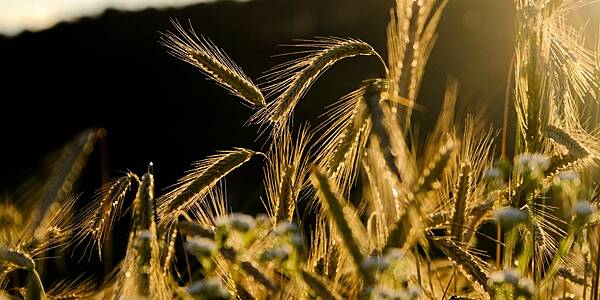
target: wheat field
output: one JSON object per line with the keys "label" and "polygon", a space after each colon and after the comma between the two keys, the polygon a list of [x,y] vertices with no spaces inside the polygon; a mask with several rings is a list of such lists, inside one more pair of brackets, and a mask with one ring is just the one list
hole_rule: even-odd
{"label": "wheat field", "polygon": [[[597,1],[591,0],[514,0],[516,15],[513,51],[505,103],[495,103],[505,108],[504,126],[495,129],[482,113],[458,114],[459,82],[449,77],[434,130],[418,137],[412,119],[413,111],[423,109],[417,100],[428,57],[435,44],[437,26],[449,0],[397,0],[390,10],[387,31],[387,49],[376,49],[359,39],[330,37],[298,41],[292,53],[294,59],[270,69],[264,76],[253,81],[220,47],[188,26],[173,19],[172,30],[161,34],[160,43],[169,54],[193,66],[254,112],[246,125],[254,127],[264,146],[255,149],[231,148],[194,162],[184,176],[162,195],[155,191],[153,163],[143,172],[128,172],[99,188],[93,199],[81,199],[73,188],[95,146],[107,133],[95,127],[79,134],[55,156],[45,181],[33,175],[19,199],[0,201],[0,299],[506,299],[597,299],[600,295],[600,182],[598,166],[600,159],[600,32],[593,48],[585,41],[583,30],[570,22],[569,14]],[[361,56],[370,57],[380,65],[380,78],[365,78],[361,85],[324,110],[324,120],[316,125],[293,118],[295,108],[322,74],[333,64]],[[42,272],[47,259],[102,257],[122,215],[131,217],[126,254],[106,278],[65,278],[50,286],[44,286],[48,272]],[[230,210],[224,178],[253,159],[263,164],[263,213],[256,216]],[[509,119],[508,110],[516,112],[516,119]],[[514,133],[508,132],[510,123],[517,127]]]}

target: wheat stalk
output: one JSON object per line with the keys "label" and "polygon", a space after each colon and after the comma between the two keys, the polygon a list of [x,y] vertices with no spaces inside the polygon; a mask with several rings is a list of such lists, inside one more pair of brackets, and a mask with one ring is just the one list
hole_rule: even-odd
{"label": "wheat stalk", "polygon": [[362,41],[354,39],[330,38],[323,38],[314,40],[308,40],[303,44],[295,45],[298,47],[304,47],[317,49],[305,57],[300,58],[273,68],[270,73],[266,76],[266,84],[268,84],[269,95],[279,94],[275,100],[267,104],[267,106],[259,111],[252,117],[250,121],[256,123],[269,123],[273,124],[276,134],[285,127],[290,120],[293,111],[296,105],[312,85],[317,78],[332,65],[341,60],[347,58],[362,55],[374,55],[379,56],[370,45]]}
{"label": "wheat stalk", "polygon": [[157,199],[160,222],[168,224],[171,223],[182,213],[189,210],[194,205],[205,197],[216,184],[219,180],[241,165],[248,161],[256,152],[247,149],[239,148],[229,151],[223,151],[216,155],[211,156],[204,160],[199,161],[194,164],[195,168],[188,172],[188,175],[180,179],[176,188],[167,194]]}
{"label": "wheat stalk", "polygon": [[85,165],[89,156],[93,150],[97,135],[97,129],[93,128],[80,133],[71,143],[64,147],[57,161],[53,165],[50,179],[44,189],[44,198],[37,206],[36,210],[32,215],[34,228],[40,227],[46,219],[51,218],[52,209],[51,208],[54,204],[66,199]]}
{"label": "wheat stalk", "polygon": [[89,236],[93,239],[98,249],[99,256],[101,256],[102,245],[106,240],[111,232],[115,222],[121,211],[125,196],[130,189],[132,181],[138,181],[137,176],[129,171],[125,176],[121,177],[106,185],[98,192],[96,197],[92,201],[84,210],[80,217],[81,221],[78,231],[78,236],[81,241]]}
{"label": "wheat stalk", "polygon": [[421,175],[417,182],[418,182],[417,188],[413,189],[415,190],[414,194],[421,194],[439,188],[441,179],[449,167],[449,164],[455,149],[455,144],[452,138],[448,138],[445,144],[438,148],[438,152],[431,163],[423,170]]}
{"label": "wheat stalk", "polygon": [[360,162],[360,158],[366,145],[371,127],[371,122],[364,95],[369,84],[362,84],[360,88],[344,96],[330,108],[326,115],[328,116],[327,120],[320,125],[319,129],[323,128],[324,132],[318,140],[322,145],[315,156],[318,161],[320,166],[334,179],[340,190],[345,194],[348,192],[355,181]]}
{"label": "wheat stalk", "polygon": [[161,37],[161,43],[169,49],[169,53],[175,57],[196,67],[203,73],[211,79],[229,91],[232,95],[236,96],[252,106],[259,107],[265,107],[265,100],[261,91],[229,57],[226,53],[206,38],[197,36],[191,27],[189,32],[185,30],[181,24],[176,21],[172,21],[173,25],[176,29],[176,33],[168,32]]}
{"label": "wheat stalk", "polygon": [[376,79],[371,81],[364,95],[372,122],[372,136],[376,137],[378,142],[379,150],[383,155],[387,168],[396,178],[398,182],[402,182],[402,175],[396,163],[396,158],[392,151],[392,135],[388,126],[386,126],[386,120],[389,116],[386,115],[380,102],[385,99],[383,94],[387,89],[389,83],[385,80]]}
{"label": "wheat stalk", "polygon": [[463,223],[465,223],[466,205],[471,193],[472,175],[471,167],[469,163],[463,163],[458,177],[458,181],[454,196],[454,207],[452,211],[452,215],[450,227],[450,233],[457,241],[461,241],[463,237],[462,235]]}
{"label": "wheat stalk", "polygon": [[307,160],[308,156],[308,143],[312,136],[308,132],[307,126],[299,131],[298,136],[293,142],[291,132],[285,132],[276,138],[273,142],[270,150],[267,154],[268,162],[264,172],[264,184],[267,196],[267,208],[271,217],[274,226],[281,221],[291,221],[295,210],[299,195],[304,186],[311,163]]}

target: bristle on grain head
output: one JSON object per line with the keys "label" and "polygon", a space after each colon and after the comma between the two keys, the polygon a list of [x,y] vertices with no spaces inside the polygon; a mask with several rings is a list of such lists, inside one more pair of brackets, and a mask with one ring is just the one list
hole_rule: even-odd
{"label": "bristle on grain head", "polygon": [[364,55],[378,55],[370,45],[362,41],[354,39],[330,38],[313,39],[294,46],[315,49],[307,56],[299,58],[275,67],[264,77],[266,88],[269,92],[268,96],[277,95],[275,100],[268,103],[266,107],[257,112],[250,120],[251,123],[264,124],[271,124],[274,128],[274,134],[279,134],[282,129],[290,122],[295,106],[321,74],[338,61],[346,58]]}
{"label": "bristle on grain head", "polygon": [[102,246],[109,236],[116,221],[120,215],[124,200],[131,187],[131,184],[139,180],[135,174],[129,172],[123,176],[112,181],[107,184],[97,192],[91,203],[87,205],[80,217],[81,221],[76,234],[80,244],[84,239],[91,238],[94,244],[98,249],[99,257],[101,253]]}
{"label": "bristle on grain head", "polygon": [[305,182],[312,163],[308,159],[308,144],[312,136],[308,131],[308,127],[303,127],[298,133],[297,138],[292,138],[292,133],[287,130],[282,134],[274,139],[270,149],[267,155],[268,159],[268,163],[264,171],[264,184],[267,194],[267,210],[274,226],[281,221],[291,221],[300,192],[306,184]]}
{"label": "bristle on grain head", "polygon": [[254,107],[262,107],[266,106],[264,97],[260,89],[245,74],[240,67],[235,64],[224,51],[219,48],[208,39],[203,37],[198,37],[192,28],[187,32],[180,23],[173,20],[172,22],[176,30],[176,33],[168,32],[161,36],[161,43],[169,49],[169,53],[175,57],[196,67],[203,73],[211,79],[226,89],[233,95],[241,99],[246,103]]}
{"label": "bristle on grain head", "polygon": [[466,210],[468,201],[472,187],[472,174],[471,165],[468,163],[463,163],[461,167],[455,192],[454,193],[454,207],[452,211],[452,221],[450,227],[450,232],[456,240],[461,241],[462,239],[463,228],[466,218]]}
{"label": "bristle on grain head", "polygon": [[189,171],[187,175],[181,178],[178,182],[175,189],[163,196],[157,199],[157,210],[160,221],[164,225],[173,223],[179,215],[186,212],[196,204],[202,201],[205,197],[223,177],[246,162],[258,152],[242,148],[235,148],[234,150],[224,151],[193,164],[194,168]]}
{"label": "bristle on grain head", "polygon": [[346,194],[354,183],[360,163],[360,159],[363,153],[368,140],[369,133],[371,129],[371,120],[364,96],[369,84],[362,84],[358,89],[344,96],[330,107],[324,115],[328,118],[316,129],[324,132],[320,134],[317,142],[320,146],[315,155],[318,165],[322,167],[334,180],[339,187],[340,191]]}

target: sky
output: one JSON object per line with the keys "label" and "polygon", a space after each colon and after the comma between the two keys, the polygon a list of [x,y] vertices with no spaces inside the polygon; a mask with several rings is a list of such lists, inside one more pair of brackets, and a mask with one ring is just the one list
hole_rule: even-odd
{"label": "sky", "polygon": [[110,8],[133,11],[148,8],[180,7],[201,2],[213,2],[217,0],[0,0],[0,34],[11,36],[15,35],[25,30],[36,31],[46,29],[62,21],[74,21],[81,17],[86,17],[98,15]]}

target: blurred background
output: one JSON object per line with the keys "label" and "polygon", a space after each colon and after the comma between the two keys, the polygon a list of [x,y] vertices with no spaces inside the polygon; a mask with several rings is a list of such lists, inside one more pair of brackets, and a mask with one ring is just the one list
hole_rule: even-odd
{"label": "blurred background", "polygon": [[[0,161],[0,190],[9,190],[37,170],[45,155],[60,147],[80,131],[93,126],[103,127],[107,130],[111,178],[126,170],[142,173],[150,160],[155,164],[157,186],[163,188],[173,183],[190,167],[190,163],[211,154],[237,146],[260,150],[264,142],[255,140],[257,128],[243,125],[253,112],[190,66],[170,56],[158,42],[161,33],[171,29],[170,18],[176,18],[185,23],[189,19],[197,33],[209,37],[229,54],[251,78],[255,79],[271,67],[293,57],[272,57],[295,49],[279,45],[317,36],[353,37],[368,41],[385,57],[386,26],[392,1],[286,0],[224,1],[210,2],[175,8],[147,8],[143,6],[182,5],[193,0],[163,1],[156,0],[116,1],[74,1],[38,1],[2,0],[0,6],[0,50],[1,98],[0,135],[2,139]],[[422,133],[431,127],[439,108],[447,76],[456,76],[461,84],[461,104],[469,103],[469,107],[488,107],[492,120],[499,121],[511,53],[513,16],[512,1],[482,0],[451,0],[439,26],[439,37],[426,71],[419,99],[426,109],[414,115]],[[327,71],[300,103],[295,114],[296,125],[306,120],[315,126],[326,106],[357,87],[361,80],[383,75],[376,59],[361,57],[343,61]],[[262,162],[256,159],[252,165],[240,169],[228,179],[229,197],[241,206],[235,209],[260,209],[260,179]],[[82,191],[84,201],[100,184],[97,157],[91,156]],[[118,3],[130,3],[128,9],[143,9],[136,11],[120,11],[109,7],[126,8]]]}
{"label": "blurred background", "polygon": [[[292,58],[272,56],[294,50],[280,45],[317,36],[353,37],[369,42],[385,57],[386,26],[393,0],[272,0],[199,2],[191,0],[84,1],[65,0],[48,1],[1,0],[0,5],[0,190],[9,193],[21,182],[39,169],[46,155],[59,148],[82,130],[94,126],[106,128],[110,178],[128,169],[141,175],[149,162],[154,162],[158,194],[181,177],[193,161],[232,147],[262,148],[264,143],[257,139],[257,127],[243,126],[253,112],[190,66],[168,55],[159,43],[160,33],[172,29],[169,18],[176,18],[185,23],[189,19],[197,33],[209,37],[229,54],[251,78],[255,79],[272,66]],[[500,129],[507,74],[512,53],[513,2],[509,0],[450,0],[439,26],[439,35],[428,64],[418,100],[426,108],[413,116],[421,138],[431,128],[438,113],[447,78],[454,75],[461,84],[459,103],[460,110],[475,112],[486,108],[486,117]],[[383,75],[376,59],[360,57],[343,61],[326,72],[300,103],[295,114],[295,124],[307,121],[316,126],[324,107],[356,88],[362,80]],[[227,178],[228,194],[233,210],[261,212],[261,181],[263,161],[256,158]],[[99,155],[94,151],[79,187],[81,203],[87,203],[101,183]],[[591,5],[574,17],[574,21],[595,29],[599,27],[600,5]]]}

